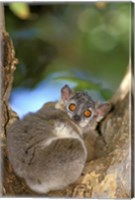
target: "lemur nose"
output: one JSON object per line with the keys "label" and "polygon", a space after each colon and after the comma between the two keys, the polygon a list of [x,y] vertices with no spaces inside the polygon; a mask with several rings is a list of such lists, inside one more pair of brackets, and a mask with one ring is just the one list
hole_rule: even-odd
{"label": "lemur nose", "polygon": [[78,115],[74,115],[74,119],[75,121],[79,121],[80,120],[80,116]]}

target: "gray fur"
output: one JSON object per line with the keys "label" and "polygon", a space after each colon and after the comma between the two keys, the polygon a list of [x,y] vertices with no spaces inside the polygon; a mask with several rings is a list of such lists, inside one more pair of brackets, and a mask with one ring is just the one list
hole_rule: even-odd
{"label": "gray fur", "polygon": [[[86,130],[90,130],[92,119],[96,125],[95,118],[96,118],[95,111],[95,102],[85,93],[76,93],[73,95],[72,91],[67,85],[62,88],[62,97],[60,101],[56,103],[48,103],[43,106],[38,112],[29,114],[22,120],[18,120],[12,125],[10,127],[7,132],[7,142],[9,158],[14,170],[18,176],[23,177],[29,187],[33,190],[40,193],[46,193],[52,190],[62,189],[68,185],[76,181],[80,175],[82,171],[85,164],[87,157],[88,141],[86,145],[85,139],[87,138],[85,134]],[[79,123],[75,122],[72,117],[71,112],[70,115],[67,109],[68,104],[73,101],[78,105],[78,111],[81,115],[84,110],[88,108],[92,109],[93,117],[89,118],[87,123],[85,127],[81,127]],[[91,160],[94,156],[89,156]],[[84,117],[81,119],[84,120]],[[83,133],[85,136],[84,138]]]}

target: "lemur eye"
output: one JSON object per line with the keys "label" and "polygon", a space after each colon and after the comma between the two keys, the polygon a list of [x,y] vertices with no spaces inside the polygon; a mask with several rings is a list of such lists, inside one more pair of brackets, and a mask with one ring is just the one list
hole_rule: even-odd
{"label": "lemur eye", "polygon": [[84,113],[85,118],[86,117],[90,117],[92,113],[90,110],[86,110]]}
{"label": "lemur eye", "polygon": [[72,103],[69,105],[69,110],[71,111],[75,111],[76,107],[76,105]]}

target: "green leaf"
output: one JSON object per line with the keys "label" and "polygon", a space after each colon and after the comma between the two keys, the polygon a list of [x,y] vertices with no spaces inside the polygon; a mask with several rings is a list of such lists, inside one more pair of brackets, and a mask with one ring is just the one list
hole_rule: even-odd
{"label": "green leaf", "polygon": [[107,100],[109,99],[113,96],[114,92],[112,90],[108,89],[101,89],[100,92],[104,99]]}
{"label": "green leaf", "polygon": [[29,5],[26,3],[21,2],[19,3],[13,3],[9,4],[9,6],[12,12],[18,17],[22,19],[26,19],[30,17],[30,12]]}
{"label": "green leaf", "polygon": [[73,76],[67,77],[69,76],[61,76],[63,77],[58,77],[53,79],[60,81],[61,80],[65,80],[77,83],[77,86],[73,89],[78,90],[84,90],[86,89],[91,90],[95,90],[99,92],[100,92],[100,93],[103,97],[106,100],[110,99],[112,97],[113,93],[110,89],[103,88],[101,84],[99,83],[95,83],[90,80],[81,79]]}

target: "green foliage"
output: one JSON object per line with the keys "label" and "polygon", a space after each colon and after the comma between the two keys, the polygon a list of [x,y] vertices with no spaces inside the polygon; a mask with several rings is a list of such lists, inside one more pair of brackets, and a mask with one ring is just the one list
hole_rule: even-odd
{"label": "green foliage", "polygon": [[99,92],[105,100],[109,99],[112,95],[113,94],[112,90],[108,89],[109,88],[104,88],[102,84],[89,79],[90,80],[85,80],[87,79],[77,77],[77,76],[70,75],[68,76],[62,76],[57,78],[53,78],[58,81],[64,80],[62,81],[70,81],[74,83],[77,83],[77,87],[76,85],[75,90],[94,90]]}
{"label": "green foliage", "polygon": [[[16,76],[14,84],[15,86],[22,85],[27,85],[27,87],[33,87],[40,81],[46,78],[51,74],[57,72],[61,73],[63,71],[70,72],[70,76],[63,76],[59,75],[57,82],[62,80],[67,81],[71,81],[77,83],[77,88],[84,89],[93,89],[99,91],[106,98],[110,98],[112,94],[112,91],[116,90],[126,70],[129,57],[129,48],[131,16],[131,3],[129,2],[122,3],[114,2],[108,2],[86,3],[80,2],[82,3],[49,4],[35,5],[29,5],[25,3],[12,3],[8,5],[16,17],[8,10],[6,17],[7,24],[7,28],[13,39],[15,45],[17,57],[19,58],[20,62],[16,72]],[[71,74],[72,69],[78,68],[78,72],[84,71],[90,77],[96,78],[96,83],[90,78],[89,79],[81,78]],[[104,81],[107,85],[107,88],[103,87]],[[98,81],[102,84],[97,84]]]}
{"label": "green foliage", "polygon": [[30,12],[28,4],[23,2],[18,2],[20,3],[11,3],[9,6],[12,12],[18,17],[22,19],[28,19],[30,16]]}

